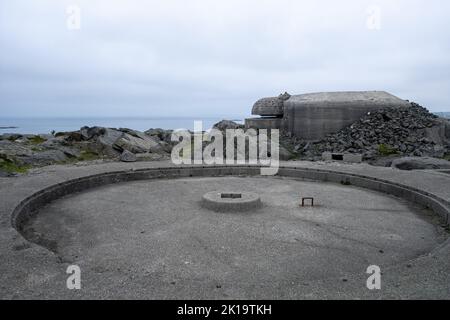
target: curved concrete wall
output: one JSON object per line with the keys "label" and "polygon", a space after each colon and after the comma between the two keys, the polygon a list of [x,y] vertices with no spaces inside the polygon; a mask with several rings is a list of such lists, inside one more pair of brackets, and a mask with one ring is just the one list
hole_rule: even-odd
{"label": "curved concrete wall", "polygon": [[[12,226],[20,232],[25,221],[38,210],[50,202],[67,195],[88,189],[108,184],[130,181],[164,178],[175,178],[186,177],[239,175],[243,176],[260,175],[260,166],[209,166],[205,167],[197,166],[195,167],[179,167],[157,168],[111,172],[88,176],[71,180],[40,190],[22,201],[14,210],[11,217]],[[289,177],[321,181],[349,184],[397,196],[418,204],[423,205],[431,209],[449,224],[450,206],[449,202],[425,191],[387,181],[359,175],[325,170],[290,167],[280,167],[278,175]]]}

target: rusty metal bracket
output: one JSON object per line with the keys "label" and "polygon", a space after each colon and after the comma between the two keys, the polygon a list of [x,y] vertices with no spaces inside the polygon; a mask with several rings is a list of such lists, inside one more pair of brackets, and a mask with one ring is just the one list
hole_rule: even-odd
{"label": "rusty metal bracket", "polygon": [[305,206],[305,202],[306,200],[310,200],[312,208],[313,206],[314,208],[314,198],[312,197],[303,197],[302,200],[301,206],[303,207]]}

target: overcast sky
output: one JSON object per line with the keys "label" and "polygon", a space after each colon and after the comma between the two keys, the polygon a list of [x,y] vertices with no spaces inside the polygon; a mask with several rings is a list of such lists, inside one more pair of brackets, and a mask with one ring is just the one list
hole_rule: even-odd
{"label": "overcast sky", "polygon": [[[244,116],[250,113],[252,104],[259,98],[287,91],[292,94],[322,91],[357,90],[386,90],[402,98],[416,101],[434,111],[450,111],[450,0],[307,1],[291,0],[162,0],[158,1],[130,0],[71,0],[0,0],[0,117],[35,116]],[[80,29],[76,23],[76,13],[67,8],[75,4],[81,11]]]}

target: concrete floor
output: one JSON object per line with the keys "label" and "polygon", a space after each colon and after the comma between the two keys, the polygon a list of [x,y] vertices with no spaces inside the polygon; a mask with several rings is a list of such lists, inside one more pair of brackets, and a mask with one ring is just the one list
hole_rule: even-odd
{"label": "concrete floor", "polygon": [[[114,283],[125,296],[152,298],[292,298],[308,290],[309,281],[344,278],[347,273],[364,274],[369,265],[389,266],[412,259],[429,252],[447,237],[434,223],[430,212],[397,198],[351,186],[274,177],[221,177],[217,178],[192,178],[168,180],[154,180],[115,184],[87,191],[58,200],[45,207],[25,227],[26,237],[54,251],[62,261],[80,265],[85,283]],[[263,208],[251,213],[218,213],[202,208],[199,203],[203,194],[213,190],[228,191],[248,191],[258,193],[263,201]],[[314,196],[317,207],[299,208],[299,196]]]}

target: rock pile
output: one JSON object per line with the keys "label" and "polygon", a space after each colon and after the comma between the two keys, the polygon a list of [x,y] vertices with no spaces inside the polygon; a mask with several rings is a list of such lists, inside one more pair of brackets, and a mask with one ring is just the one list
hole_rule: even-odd
{"label": "rock pile", "polygon": [[369,113],[358,121],[338,132],[327,136],[320,141],[308,142],[289,137],[290,143],[293,149],[301,158],[316,159],[324,152],[357,153],[362,154],[365,160],[374,160],[378,158],[391,155],[404,156],[428,156],[441,158],[450,154],[450,121],[438,118],[423,107],[415,103],[408,107],[386,108]]}
{"label": "rock pile", "polygon": [[125,161],[148,160],[158,160],[169,159],[173,144],[170,140],[171,130],[154,129],[144,132],[123,128],[118,129],[99,127],[82,127],[79,131],[61,132],[55,134],[37,135],[5,134],[0,136],[0,171],[7,172],[21,172],[30,167],[49,165],[57,163],[67,163],[92,160],[120,160]]}
{"label": "rock pile", "polygon": [[[381,159],[405,157],[430,157],[450,159],[450,121],[432,114],[418,104],[412,103],[409,107],[386,108],[368,114],[350,126],[319,141],[306,141],[287,135],[282,135],[279,142],[280,160],[300,159],[320,160],[323,152],[356,153],[362,154],[365,161],[375,163]],[[178,142],[171,140],[172,130],[150,129],[144,132],[125,128],[84,127],[77,131],[42,135],[0,134],[0,174],[7,172],[22,172],[30,167],[90,160],[119,160],[129,162],[143,160],[169,160],[173,146]],[[244,129],[243,125],[230,121],[223,120],[213,126],[223,132],[227,129]],[[287,93],[275,99],[282,101],[290,96]]]}

